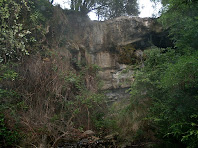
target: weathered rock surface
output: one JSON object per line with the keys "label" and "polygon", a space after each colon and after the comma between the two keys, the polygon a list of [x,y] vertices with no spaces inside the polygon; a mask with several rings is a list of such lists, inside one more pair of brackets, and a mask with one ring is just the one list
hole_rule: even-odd
{"label": "weathered rock surface", "polygon": [[[125,88],[129,87],[133,79],[133,70],[128,69],[127,65],[131,64],[135,64],[139,57],[139,62],[141,62],[141,58],[143,58],[140,52],[145,49],[154,45],[152,41],[152,38],[163,33],[162,27],[157,23],[155,19],[148,18],[130,17],[120,17],[115,19],[107,21],[102,22],[94,21],[89,21],[82,25],[79,24],[80,27],[77,34],[73,36],[73,44],[75,44],[71,50],[79,51],[78,53],[78,57],[81,56],[81,58],[77,59],[85,59],[87,64],[95,64],[101,67],[101,72],[100,70],[99,75],[102,79],[104,84],[103,87],[104,90],[108,89],[112,89]],[[130,60],[134,58],[134,61]],[[82,56],[84,54],[83,58]]]}
{"label": "weathered rock surface", "polygon": [[[81,16],[69,14],[63,21],[56,21],[57,24],[54,26],[59,26],[58,31],[59,33],[55,34],[57,39],[56,41],[62,43],[59,48],[70,56],[67,58],[67,62],[71,64],[73,62],[79,62],[89,64],[94,64],[100,66],[101,68],[99,75],[103,81],[103,90],[117,90],[121,88],[128,88],[133,80],[133,65],[138,63],[143,66],[143,53],[142,51],[152,46],[164,47],[171,46],[166,34],[156,20],[151,18],[127,17],[121,17],[114,19],[102,22],[96,21],[91,21],[86,18],[82,18]],[[63,41],[60,39],[64,39]]]}

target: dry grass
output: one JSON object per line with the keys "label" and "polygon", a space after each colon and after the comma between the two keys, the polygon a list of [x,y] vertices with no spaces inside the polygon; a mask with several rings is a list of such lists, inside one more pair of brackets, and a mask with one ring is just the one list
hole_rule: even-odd
{"label": "dry grass", "polygon": [[[20,130],[26,135],[23,142],[25,146],[32,145],[38,146],[43,145],[49,147],[45,144],[49,144],[55,148],[59,141],[63,139],[68,140],[76,140],[81,137],[82,133],[78,128],[83,126],[84,130],[93,128],[94,126],[90,120],[92,110],[95,110],[100,107],[97,102],[91,102],[92,108],[89,107],[88,104],[82,102],[83,100],[88,99],[94,94],[97,94],[97,81],[95,77],[95,73],[92,67],[86,68],[82,68],[84,74],[82,78],[82,82],[85,87],[84,90],[87,90],[87,93],[84,93],[76,87],[76,85],[65,80],[65,77],[71,74],[78,76],[80,72],[71,67],[70,63],[71,59],[65,59],[65,57],[71,57],[63,54],[70,54],[61,52],[56,52],[48,57],[43,57],[39,54],[33,55],[24,60],[17,70],[20,76],[17,81],[14,81],[9,84],[4,83],[14,90],[19,94],[21,94],[20,102],[23,102],[23,106],[15,109],[16,114],[13,116],[17,116],[18,122],[20,126]],[[8,108],[7,113],[7,119],[12,119],[12,117],[9,117],[9,110]],[[82,96],[82,100],[77,100],[75,96]],[[13,125],[10,122],[9,125]]]}

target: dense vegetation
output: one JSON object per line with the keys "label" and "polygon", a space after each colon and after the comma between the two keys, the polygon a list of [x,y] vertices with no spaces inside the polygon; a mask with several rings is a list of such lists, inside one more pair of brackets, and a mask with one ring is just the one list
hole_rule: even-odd
{"label": "dense vegetation", "polygon": [[[59,141],[63,139],[70,140],[78,139],[81,135],[81,132],[90,129],[94,129],[100,133],[111,130],[119,133],[118,140],[131,142],[135,144],[143,142],[148,142],[153,141],[158,144],[165,144],[160,147],[198,147],[198,53],[197,49],[198,45],[198,2],[195,0],[162,0],[163,7],[162,14],[158,21],[169,31],[170,36],[174,42],[174,48],[161,49],[154,47],[144,52],[145,56],[144,67],[142,68],[136,67],[135,80],[129,91],[131,95],[130,104],[114,104],[111,111],[107,117],[106,113],[104,100],[105,96],[100,90],[100,81],[97,76],[97,72],[100,68],[96,65],[87,65],[84,63],[79,63],[73,59],[73,67],[69,67],[65,66],[66,60],[61,55],[61,51],[55,48],[62,45],[52,45],[52,41],[49,43],[50,38],[56,41],[62,39],[56,39],[53,34],[49,34],[48,24],[52,21],[57,21],[53,17],[55,12],[49,0],[0,0],[0,23],[1,27],[0,38],[0,147],[10,147],[18,145],[25,147],[33,146],[42,147],[42,145],[56,147]],[[106,18],[112,18],[124,15],[133,15],[138,13],[137,1],[123,0],[125,1],[115,0],[81,1],[71,0],[71,9],[86,14],[93,9],[96,9],[99,16]]]}
{"label": "dense vegetation", "polygon": [[[135,81],[132,85],[130,90],[131,96],[131,103],[126,112],[126,114],[130,114],[130,112],[134,112],[139,105],[146,109],[147,114],[139,117],[142,117],[138,120],[143,123],[147,122],[147,124],[142,127],[143,135],[148,133],[148,128],[152,129],[158,140],[162,140],[169,147],[198,147],[198,84],[198,54],[197,50],[198,36],[198,1],[176,0],[170,0],[166,1],[163,1],[164,7],[162,11],[162,15],[159,20],[169,31],[170,35],[176,46],[172,49],[161,49],[155,48],[145,51],[146,60],[144,61],[145,67],[135,73]],[[129,116],[133,119],[133,116]]]}
{"label": "dense vegetation", "polygon": [[[96,75],[99,67],[95,65],[89,65],[79,63],[72,58],[74,67],[65,66],[66,61],[60,55],[60,51],[48,42],[53,37],[49,32],[48,25],[56,12],[51,4],[48,0],[32,0],[28,1],[22,0],[12,0],[4,1],[0,1],[1,12],[0,10],[1,17],[0,48],[0,110],[0,147],[10,147],[19,145],[25,147],[35,146],[38,147],[47,147],[51,146],[56,147],[59,140],[66,137],[68,141],[77,139],[81,136],[81,132],[87,129],[101,129],[105,123],[103,121],[104,107],[103,103],[104,95],[99,92],[99,80]],[[52,40],[56,41],[55,36]]]}

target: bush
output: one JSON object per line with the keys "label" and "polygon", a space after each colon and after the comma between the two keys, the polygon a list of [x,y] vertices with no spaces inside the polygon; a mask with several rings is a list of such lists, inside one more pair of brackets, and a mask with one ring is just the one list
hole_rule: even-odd
{"label": "bush", "polygon": [[5,122],[5,118],[3,114],[0,114],[0,146],[2,147],[6,147],[15,146],[18,142],[19,144],[20,138],[19,134],[16,130],[8,128]]}
{"label": "bush", "polygon": [[150,122],[150,128],[155,127],[155,132],[157,137],[164,140],[171,142],[176,142],[181,143],[190,147],[196,147],[198,143],[197,136],[197,127],[198,123],[197,120],[197,116],[198,108],[197,110],[198,101],[197,97],[198,81],[198,52],[195,51],[192,55],[181,55],[177,53],[170,49],[153,49],[146,52],[147,58],[145,62],[145,67],[139,71],[136,72],[135,77],[135,81],[130,89],[131,97],[131,102],[130,106],[137,108],[139,103],[140,104],[145,101],[149,110],[148,114],[145,114],[144,118]]}

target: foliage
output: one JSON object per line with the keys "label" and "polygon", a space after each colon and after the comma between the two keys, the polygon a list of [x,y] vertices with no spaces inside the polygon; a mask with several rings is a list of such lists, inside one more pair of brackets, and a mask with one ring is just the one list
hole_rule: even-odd
{"label": "foliage", "polygon": [[86,14],[94,10],[98,16],[98,20],[99,18],[106,19],[113,18],[125,15],[137,15],[139,14],[137,0],[99,0],[71,0],[71,9],[73,10],[83,12],[81,13]]}
{"label": "foliage", "polygon": [[[54,146],[58,143],[56,141],[64,132],[68,132],[70,136],[66,135],[64,138],[74,139],[81,135],[81,131],[89,129],[98,129],[105,128],[106,124],[98,124],[100,119],[97,116],[104,113],[104,94],[99,91],[97,86],[98,84],[98,79],[96,75],[99,68],[97,65],[89,66],[83,66],[78,63],[78,71],[71,68],[70,70],[66,69],[62,69],[65,65],[64,61],[59,59],[58,54],[52,61],[58,61],[58,63],[53,63],[49,61],[43,61],[40,56],[32,55],[21,65],[13,64],[1,64],[0,71],[1,84],[0,93],[0,110],[6,118],[2,118],[7,124],[2,128],[7,128],[3,136],[9,138],[13,137],[6,132],[11,133],[15,129],[13,124],[17,123],[20,128],[19,132],[27,135],[20,140],[27,148],[31,143],[38,146],[42,135],[46,135],[50,139],[50,143]],[[9,145],[9,139],[4,143]],[[13,141],[12,145],[16,145],[15,141]],[[74,131],[78,133],[73,135]]]}
{"label": "foliage", "polygon": [[0,83],[2,79],[3,81],[4,79],[8,80],[12,80],[13,81],[17,78],[18,74],[13,70],[9,68],[9,65],[11,64],[1,64],[0,71],[1,72],[0,75]]}
{"label": "foliage", "polygon": [[[97,92],[97,86],[98,84],[97,79],[95,76],[96,73],[98,68],[94,65],[90,67],[81,67],[81,71],[79,74],[77,73],[72,72],[68,74],[64,77],[66,84],[65,88],[71,87],[74,94],[74,98],[70,98],[66,103],[67,113],[71,115],[72,113],[73,118],[82,118],[78,116],[80,115],[85,117],[83,122],[82,120],[81,123],[75,122],[74,125],[81,127],[83,127],[83,129],[87,129],[94,128],[91,122],[92,117],[94,117],[93,114],[100,114],[104,111],[101,105],[103,105],[104,101],[104,94],[102,93]],[[88,75],[87,71],[88,72],[90,73]],[[96,117],[95,120],[93,121],[96,121]],[[82,123],[85,122],[86,124]],[[97,124],[96,127],[98,127]]]}
{"label": "foliage", "polygon": [[186,144],[190,147],[197,147],[198,143],[197,137],[198,135],[196,126],[198,123],[196,118],[198,110],[197,109],[198,102],[197,97],[197,92],[198,84],[197,86],[198,76],[198,55],[195,51],[194,55],[188,56],[181,56],[174,64],[170,63],[167,68],[164,75],[161,78],[160,82],[161,82],[160,86],[165,92],[161,98],[162,99],[156,99],[153,107],[154,111],[153,113],[155,118],[154,119],[160,126],[164,130],[163,134],[168,137],[173,137],[181,141]]}
{"label": "foliage", "polygon": [[96,10],[96,14],[99,15],[97,16],[103,19],[115,18],[121,16],[138,16],[139,12],[138,9],[139,9],[138,5],[137,0],[107,0],[109,1],[105,1],[106,5],[106,7],[102,7]]}
{"label": "foliage", "polygon": [[[1,87],[3,86],[0,86],[0,113],[1,111],[0,118],[0,146],[5,147],[13,146],[19,142],[21,137],[20,137],[19,133],[16,129],[15,127],[9,127],[8,124],[6,124],[7,119],[4,114],[6,109],[10,108],[15,105],[18,101],[19,96],[15,91],[3,89]],[[2,82],[9,81],[13,82],[18,76],[18,73],[9,68],[9,64],[0,64],[0,83],[3,84]],[[13,122],[12,124],[14,124]]]}
{"label": "foliage", "polygon": [[162,12],[162,16],[160,17],[160,21],[163,25],[165,28],[169,28],[170,35],[173,39],[175,42],[175,46],[180,48],[180,50],[184,50],[192,48],[193,49],[197,47],[198,45],[197,36],[198,38],[198,1],[194,0],[161,0],[164,6]]}
{"label": "foliage", "polygon": [[[130,111],[134,108],[136,108],[144,102],[149,110],[147,114],[143,117],[149,121],[150,129],[154,129],[156,137],[168,143],[172,143],[172,147],[175,143],[179,143],[184,146],[193,148],[198,146],[197,114],[198,110],[197,106],[198,104],[197,96],[198,84],[197,86],[198,78],[198,67],[197,36],[198,25],[197,24],[197,10],[198,5],[197,1],[175,0],[162,0],[163,6],[162,16],[159,19],[164,27],[169,30],[170,35],[175,43],[175,49],[159,49],[155,48],[144,52],[146,56],[146,60],[144,62],[145,67],[137,71],[135,75],[135,80],[130,88],[131,100],[129,107]],[[143,131],[146,132],[145,128]]]}
{"label": "foliage", "polygon": [[111,132],[115,130],[117,126],[116,123],[116,121],[109,117],[110,116],[106,114],[108,113],[102,112],[94,112],[91,118],[92,122],[93,122],[95,127],[99,132],[99,133],[104,134],[106,134],[106,130],[107,132],[111,131]]}
{"label": "foliage", "polygon": [[15,127],[15,123],[20,123],[18,119],[21,117],[19,113],[27,111],[28,107],[24,98],[25,93],[18,91],[19,87],[17,82],[21,81],[20,64],[18,63],[23,62],[25,56],[30,54],[36,51],[41,47],[40,43],[45,34],[45,29],[47,21],[47,17],[49,18],[52,14],[52,9],[48,8],[52,8],[49,2],[45,0],[34,0],[30,1],[22,0],[2,0],[0,3],[0,24],[1,28],[0,37],[0,92],[0,109],[1,113],[0,122],[0,136],[1,141],[0,146],[7,147],[14,146],[21,140],[19,134],[24,129],[17,129],[17,132]]}
{"label": "foliage", "polygon": [[5,119],[3,115],[1,113],[0,116],[0,146],[3,147],[7,147],[12,146],[18,143],[20,139],[19,133],[16,131],[13,130],[15,129],[8,129],[8,128],[5,123]]}
{"label": "foliage", "polygon": [[0,5],[1,9],[0,14],[1,19],[0,24],[1,28],[0,37],[0,49],[1,47],[0,56],[0,62],[7,63],[5,62],[12,61],[19,61],[24,55],[28,55],[33,51],[37,49],[32,50],[34,49],[31,48],[39,45],[35,45],[35,41],[39,41],[40,43],[41,38],[43,38],[45,32],[44,30],[45,24],[52,14],[52,9],[49,7],[51,6],[49,2],[45,0],[28,1],[28,2],[24,0],[20,1],[16,0],[10,0],[6,1],[2,0],[4,1],[0,1]]}
{"label": "foliage", "polygon": [[156,134],[160,137],[165,140],[171,141],[175,140],[183,143],[191,147],[197,147],[197,120],[192,117],[196,117],[198,111],[196,106],[198,105],[197,95],[198,67],[198,55],[195,51],[193,55],[186,55],[182,56],[174,51],[173,49],[152,49],[145,53],[147,57],[145,63],[145,67],[139,71],[136,72],[135,77],[135,81],[132,85],[130,91],[132,101],[130,106],[137,105],[148,100],[149,98],[150,110],[147,119],[151,122],[156,125]]}
{"label": "foliage", "polygon": [[30,2],[29,0],[29,4],[28,2],[30,9],[31,7],[30,19],[32,23],[33,23],[35,28],[40,29],[36,27],[43,25],[39,28],[42,29],[43,26],[44,28],[47,23],[49,18],[51,18],[53,13],[52,6],[47,0],[37,0],[35,1],[31,0]]}
{"label": "foliage", "polygon": [[10,59],[19,59],[21,56],[21,54],[29,54],[26,48],[27,40],[27,35],[31,33],[27,28],[27,30],[23,29],[23,23],[22,25],[19,21],[20,14],[22,10],[23,9],[27,9],[25,10],[29,11],[29,8],[24,0],[20,4],[13,0],[8,0],[10,1],[0,1],[1,12],[1,28],[0,39],[1,43],[0,48],[1,48],[0,55],[0,62],[6,62]]}

